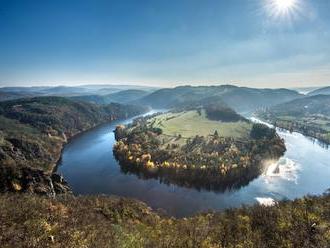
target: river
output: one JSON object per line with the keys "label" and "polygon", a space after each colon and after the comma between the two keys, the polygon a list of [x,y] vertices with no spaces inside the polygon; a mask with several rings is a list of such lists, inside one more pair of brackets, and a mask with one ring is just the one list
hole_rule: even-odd
{"label": "river", "polygon": [[[164,184],[155,179],[142,180],[133,174],[126,174],[122,172],[118,163],[113,155],[112,148],[115,142],[113,131],[118,124],[129,123],[133,119],[118,121],[100,126],[76,136],[64,147],[61,160],[57,171],[63,175],[77,195],[101,194],[114,195],[135,198],[146,203],[154,209],[164,210],[167,214],[179,217],[190,216],[198,212],[210,210],[223,210],[228,208],[259,203],[264,204],[270,204],[274,201],[301,197],[308,194],[317,195],[324,193],[330,186],[330,152],[327,147],[321,145],[315,140],[298,133],[293,133],[283,130],[277,130],[279,134],[285,141],[287,152],[278,162],[270,163],[264,173],[247,185],[235,191],[228,191],[221,193],[212,192]],[[278,166],[280,173],[273,173]]]}

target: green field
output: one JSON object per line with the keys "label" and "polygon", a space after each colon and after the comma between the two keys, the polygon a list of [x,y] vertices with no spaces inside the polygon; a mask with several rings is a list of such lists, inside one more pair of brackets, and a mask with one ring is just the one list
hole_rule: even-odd
{"label": "green field", "polygon": [[241,139],[247,138],[252,127],[252,124],[247,122],[242,121],[236,122],[227,122],[215,121],[207,119],[204,112],[202,110],[201,116],[197,111],[193,110],[191,111],[176,113],[169,112],[155,117],[149,120],[149,124],[155,127],[163,129],[163,135],[176,136],[180,134],[183,138],[193,137],[197,135],[202,136],[207,136],[214,133],[217,129],[219,136],[224,137],[230,137],[234,138]]}

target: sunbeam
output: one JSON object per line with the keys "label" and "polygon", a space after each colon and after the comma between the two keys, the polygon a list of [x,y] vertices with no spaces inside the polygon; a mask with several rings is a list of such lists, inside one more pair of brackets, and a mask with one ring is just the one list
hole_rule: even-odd
{"label": "sunbeam", "polygon": [[265,6],[268,13],[272,18],[279,20],[279,19],[283,20],[287,20],[291,21],[301,13],[301,7],[302,9],[301,2],[303,0],[266,0]]}

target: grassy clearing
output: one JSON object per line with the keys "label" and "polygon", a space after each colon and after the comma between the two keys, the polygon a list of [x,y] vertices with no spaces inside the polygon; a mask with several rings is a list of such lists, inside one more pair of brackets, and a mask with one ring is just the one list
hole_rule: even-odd
{"label": "grassy clearing", "polygon": [[171,136],[176,136],[180,134],[185,138],[193,137],[197,135],[202,136],[207,136],[214,133],[217,129],[219,136],[226,137],[231,137],[235,138],[240,139],[248,137],[250,131],[252,127],[252,124],[245,122],[241,121],[237,122],[228,122],[214,121],[207,119],[203,111],[200,115],[197,111],[193,110],[193,111],[182,112],[178,113],[166,113],[155,117],[149,120],[150,125],[163,129],[163,134]]}

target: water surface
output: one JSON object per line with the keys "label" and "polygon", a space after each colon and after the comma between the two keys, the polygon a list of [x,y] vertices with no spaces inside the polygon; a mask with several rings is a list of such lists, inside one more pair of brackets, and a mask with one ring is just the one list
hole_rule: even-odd
{"label": "water surface", "polygon": [[179,217],[192,215],[197,212],[211,210],[221,210],[232,207],[237,207],[243,204],[253,204],[259,202],[267,202],[271,200],[292,199],[309,194],[323,194],[330,186],[330,151],[324,146],[319,145],[315,140],[306,137],[298,133],[292,133],[282,130],[277,130],[281,137],[285,139],[287,150],[286,154],[277,162],[280,169],[280,174],[273,173],[276,164],[271,164],[268,170],[262,175],[237,191],[227,191],[223,193],[210,192],[164,184],[155,179],[143,180],[132,174],[124,174],[113,155],[112,148],[115,142],[113,130],[117,124],[130,122],[132,120],[125,120],[103,125],[77,136],[65,146],[59,166],[58,172],[62,174],[71,186],[75,194],[104,194],[131,197],[145,202],[154,209],[163,209],[169,214]]}

